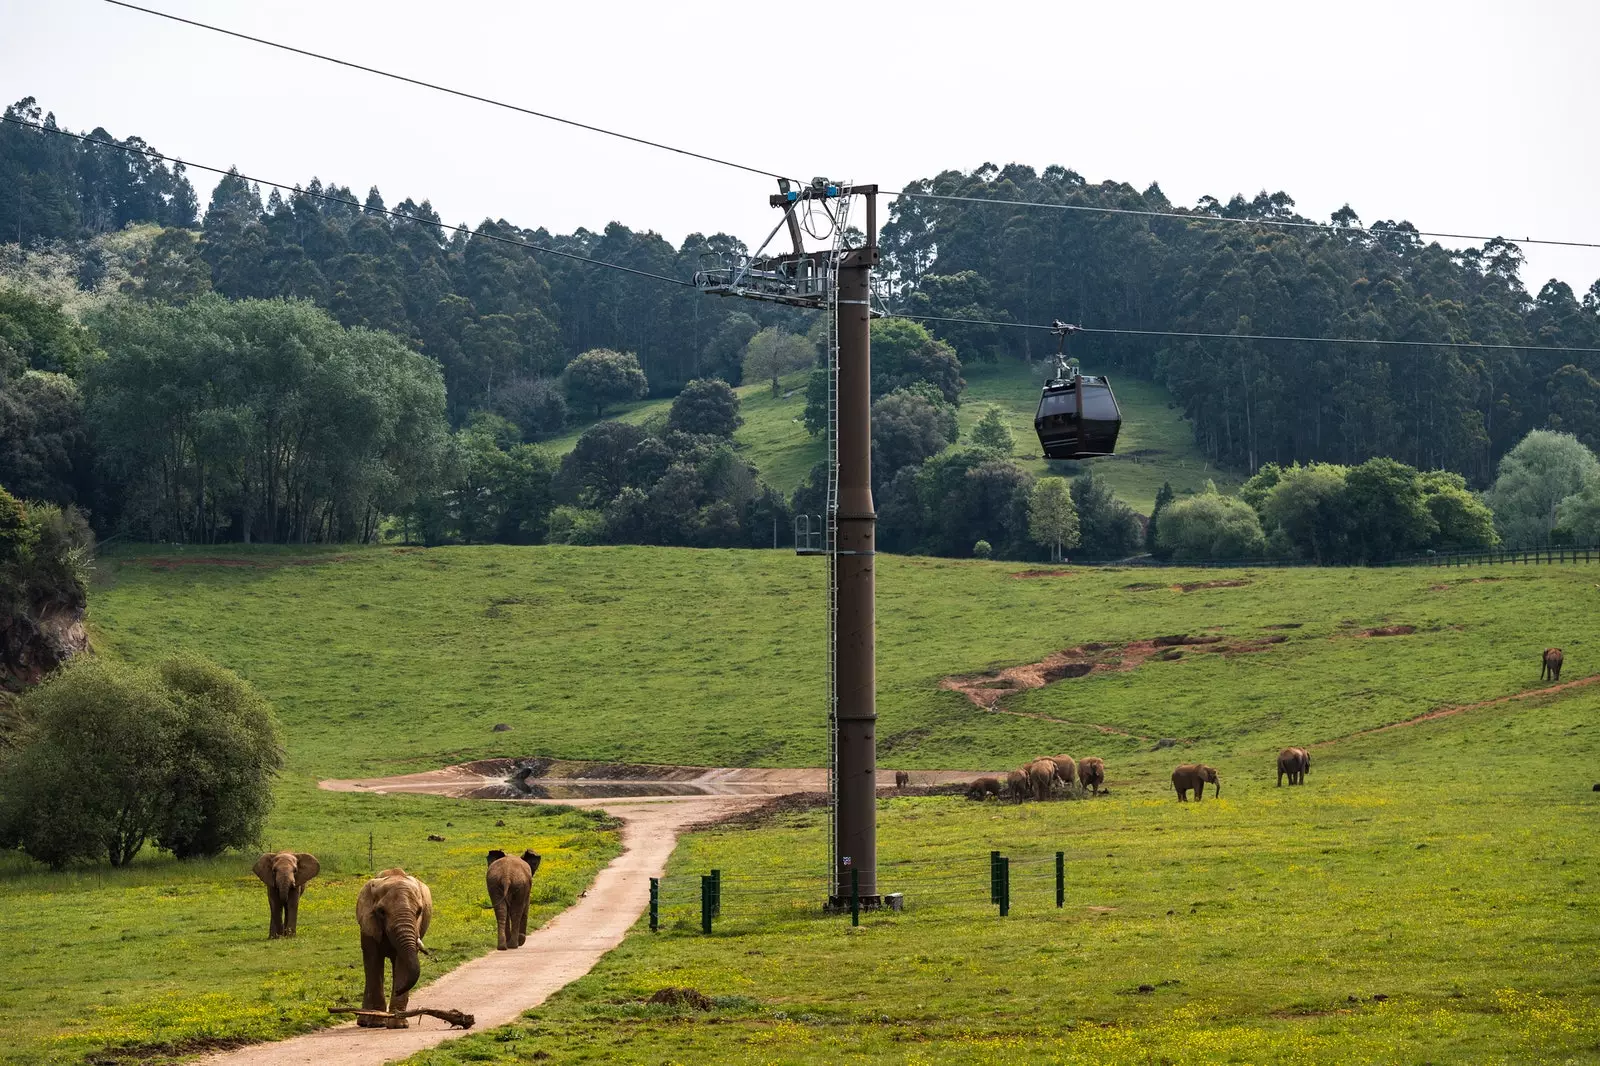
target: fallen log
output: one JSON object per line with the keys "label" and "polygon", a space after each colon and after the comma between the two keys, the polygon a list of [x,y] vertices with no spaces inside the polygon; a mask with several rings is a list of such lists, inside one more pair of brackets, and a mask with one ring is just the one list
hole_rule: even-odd
{"label": "fallen log", "polygon": [[379,1019],[408,1018],[426,1015],[435,1017],[446,1022],[453,1027],[464,1029],[471,1029],[476,1021],[474,1015],[451,1009],[418,1008],[394,1013],[382,1010],[376,1010],[347,1006],[329,1006],[328,1011],[333,1014],[346,1013]]}

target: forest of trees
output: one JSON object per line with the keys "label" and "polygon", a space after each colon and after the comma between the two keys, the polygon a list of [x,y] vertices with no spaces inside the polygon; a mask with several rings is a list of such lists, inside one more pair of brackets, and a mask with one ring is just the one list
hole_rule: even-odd
{"label": "forest of trees", "polygon": [[[528,242],[671,277],[689,277],[707,253],[743,249],[734,237],[692,234],[678,246],[619,224],[564,236],[487,218],[471,229],[446,226],[427,199],[398,201],[315,180],[287,194],[227,175],[202,210],[182,165],[5,122],[0,130],[0,392],[0,482],[21,498],[88,509],[98,532],[187,541],[369,540],[385,528],[432,543],[455,540],[763,544],[792,512],[820,510],[816,474],[790,498],[760,482],[731,439],[739,401],[715,385],[772,381],[818,358],[814,314],[729,300],[517,246]],[[1037,324],[1058,317],[1099,328],[1450,341],[1446,347],[1227,341],[1097,334],[1073,342],[1088,367],[1151,378],[1169,387],[1209,459],[1247,475],[1284,476],[1298,487],[1364,484],[1374,458],[1396,459],[1434,505],[1491,485],[1500,458],[1534,429],[1573,433],[1579,446],[1600,445],[1600,384],[1580,354],[1474,347],[1475,343],[1600,348],[1600,282],[1581,297],[1554,280],[1531,296],[1522,286],[1518,248],[1502,240],[1459,252],[1424,242],[1407,222],[1362,228],[1348,207],[1326,229],[1220,224],[1204,218],[1299,220],[1285,193],[1200,202],[1192,219],[1110,215],[905,197],[894,200],[881,239],[895,307],[911,314]],[[874,470],[885,549],[1040,558],[1073,548],[1090,557],[1121,557],[1146,547],[1183,558],[1209,542],[1228,552],[1359,559],[1384,552],[1360,530],[1340,531],[1337,546],[1297,542],[1259,501],[1178,500],[1170,529],[1187,529],[1184,547],[1167,546],[1095,477],[1044,488],[1014,463],[998,417],[957,441],[963,362],[1044,358],[1036,331],[888,318],[873,323]],[[1069,169],[985,166],[912,183],[908,192],[1174,211],[1159,189],[1088,183]],[[662,425],[595,424],[563,461],[537,444],[644,394],[689,399]],[[1465,543],[1434,520],[1401,539],[1418,550]],[[814,374],[804,421],[817,432],[826,382]],[[27,98],[5,114],[53,128],[56,120]],[[1556,504],[1515,531],[1557,535]],[[95,129],[93,138],[153,152],[142,140]],[[1476,512],[1462,529],[1495,535]],[[1034,535],[1045,512],[1055,534]]]}

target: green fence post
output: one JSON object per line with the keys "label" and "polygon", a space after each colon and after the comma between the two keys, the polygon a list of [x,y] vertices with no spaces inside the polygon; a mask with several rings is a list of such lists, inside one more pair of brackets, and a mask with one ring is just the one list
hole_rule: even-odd
{"label": "green fence post", "polygon": [[990,854],[991,894],[991,904],[998,904],[1000,897],[1000,852],[994,849]]}
{"label": "green fence post", "polygon": [[1055,854],[1056,888],[1056,906],[1060,908],[1064,907],[1065,889],[1065,875],[1064,852],[1058,850]]}
{"label": "green fence post", "polygon": [[649,893],[649,923],[650,929],[653,933],[659,931],[659,913],[660,879],[653,876],[650,880]]}
{"label": "green fence post", "polygon": [[701,923],[703,933],[709,935],[712,931],[713,911],[712,907],[713,885],[712,878],[708,875],[701,875]]}
{"label": "green fence post", "polygon": [[712,909],[714,917],[720,917],[721,883],[720,869],[713,869],[711,872],[712,884]]}
{"label": "green fence post", "polygon": [[859,869],[852,867],[851,874],[851,922],[853,927],[859,927],[860,906],[859,887]]}
{"label": "green fence post", "polygon": [[1010,897],[1009,888],[1009,857],[1000,857],[1000,873],[1001,879],[1000,890],[999,912],[1001,917],[1007,916],[1009,912]]}

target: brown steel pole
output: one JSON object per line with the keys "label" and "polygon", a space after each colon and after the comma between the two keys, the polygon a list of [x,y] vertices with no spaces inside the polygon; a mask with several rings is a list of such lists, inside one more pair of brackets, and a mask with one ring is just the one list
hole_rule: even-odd
{"label": "brown steel pole", "polygon": [[[875,907],[880,900],[876,878],[875,651],[875,514],[871,488],[869,278],[877,256],[875,226],[870,225],[867,246],[844,254],[840,266],[838,303],[839,378],[838,383],[838,474],[837,553],[832,559],[837,581],[837,616],[835,669],[837,762],[833,896],[836,905],[849,901],[853,870],[863,904]],[[873,219],[873,188],[869,197],[869,221]]]}

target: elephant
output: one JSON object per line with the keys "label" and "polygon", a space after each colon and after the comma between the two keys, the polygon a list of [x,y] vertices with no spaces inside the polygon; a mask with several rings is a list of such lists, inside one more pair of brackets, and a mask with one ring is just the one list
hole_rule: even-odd
{"label": "elephant", "polygon": [[1018,803],[1027,798],[1030,791],[1030,783],[1028,774],[1022,769],[1017,769],[1009,772],[1006,777],[1005,788],[1007,794],[1015,798]]}
{"label": "elephant", "polygon": [[1308,750],[1296,747],[1282,749],[1278,757],[1278,786],[1282,787],[1283,777],[1287,774],[1291,785],[1303,784],[1305,774],[1310,768],[1310,754]]}
{"label": "elephant", "polygon": [[895,787],[901,789],[908,787],[910,783],[910,774],[905,771],[895,771]]}
{"label": "elephant", "polygon": [[981,801],[989,795],[1000,796],[1002,789],[1002,781],[996,777],[989,776],[976,779],[969,785],[965,795],[969,798]]}
{"label": "elephant", "polygon": [[[420,955],[428,954],[423,941],[432,917],[431,894],[426,884],[397,867],[383,871],[361,887],[356,906],[365,975],[363,1010],[385,1010],[383,987],[385,960],[392,961],[392,989],[387,1008],[391,1015],[406,1010],[410,991],[420,976]],[[408,1028],[408,1018],[358,1016],[358,1024],[364,1027]]]}
{"label": "elephant", "polygon": [[1209,782],[1216,786],[1215,793],[1220,798],[1220,782],[1215,769],[1203,764],[1184,764],[1179,766],[1172,772],[1171,780],[1181,802],[1186,800],[1186,792],[1191,789],[1195,792],[1196,802],[1203,800],[1204,783]]}
{"label": "elephant", "polygon": [[496,849],[488,852],[487,889],[496,918],[498,950],[514,949],[521,946],[527,939],[527,919],[532,878],[537,873],[542,857],[531,850],[527,850],[519,857],[507,856],[503,851]]}
{"label": "elephant", "polygon": [[1056,778],[1065,786],[1069,788],[1073,785],[1076,775],[1076,764],[1072,757],[1063,754],[1052,757],[1052,761],[1056,764]]}
{"label": "elephant", "polygon": [[1105,777],[1103,760],[1097,757],[1086,757],[1079,762],[1077,767],[1079,780],[1082,785],[1091,788],[1096,795],[1104,784]]}
{"label": "elephant", "polygon": [[1563,663],[1563,651],[1559,648],[1547,648],[1543,653],[1542,659],[1541,680],[1548,680],[1552,682],[1559,682]]}
{"label": "elephant", "polygon": [[1028,764],[1026,770],[1031,786],[1034,798],[1041,800],[1048,799],[1057,774],[1057,764],[1049,758],[1039,758]]}
{"label": "elephant", "polygon": [[320,870],[319,862],[312,854],[287,851],[263,854],[254,865],[253,870],[256,876],[265,883],[269,902],[269,938],[294,937],[296,932],[298,904],[307,884]]}

